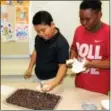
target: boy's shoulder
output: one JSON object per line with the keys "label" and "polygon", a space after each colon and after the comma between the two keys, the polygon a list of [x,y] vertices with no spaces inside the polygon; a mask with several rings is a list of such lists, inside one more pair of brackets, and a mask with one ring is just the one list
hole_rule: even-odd
{"label": "boy's shoulder", "polygon": [[78,32],[79,33],[84,31],[85,30],[83,26],[81,25],[80,25],[76,28],[76,32]]}
{"label": "boy's shoulder", "polygon": [[35,37],[35,41],[37,41],[41,40],[40,36],[36,35]]}
{"label": "boy's shoulder", "polygon": [[56,42],[57,42],[57,44],[61,46],[62,45],[67,45],[65,44],[69,45],[68,42],[68,41],[65,36],[60,33],[62,32],[59,32]]}
{"label": "boy's shoulder", "polygon": [[60,33],[58,36],[57,40],[60,41],[67,41],[66,37]]}
{"label": "boy's shoulder", "polygon": [[103,28],[104,32],[109,33],[110,29],[110,25],[109,25],[105,23],[103,23]]}
{"label": "boy's shoulder", "polygon": [[82,27],[84,26],[80,25],[75,29],[82,30],[84,28]]}

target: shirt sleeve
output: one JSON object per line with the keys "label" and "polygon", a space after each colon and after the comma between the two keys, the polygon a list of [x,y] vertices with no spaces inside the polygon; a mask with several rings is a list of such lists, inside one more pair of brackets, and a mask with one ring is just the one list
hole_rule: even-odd
{"label": "shirt sleeve", "polygon": [[38,45],[38,37],[36,35],[34,45],[34,49],[37,51],[39,43]]}
{"label": "shirt sleeve", "polygon": [[107,53],[107,57],[110,61],[110,32],[108,30],[107,34],[108,33],[106,41],[106,49]]}
{"label": "shirt sleeve", "polygon": [[74,34],[72,43],[71,48],[73,50],[77,50],[76,45],[77,32],[77,28]]}
{"label": "shirt sleeve", "polygon": [[62,64],[66,63],[66,60],[69,59],[69,45],[67,41],[68,40],[60,40],[62,41],[59,40],[57,51],[57,59],[58,63]]}

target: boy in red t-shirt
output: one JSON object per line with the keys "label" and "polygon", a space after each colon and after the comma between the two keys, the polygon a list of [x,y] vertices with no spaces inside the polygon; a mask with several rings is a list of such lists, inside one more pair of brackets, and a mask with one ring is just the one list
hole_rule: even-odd
{"label": "boy in red t-shirt", "polygon": [[80,21],[82,25],[77,28],[74,36],[72,45],[70,51],[70,57],[71,59],[76,57],[79,60],[86,59],[86,62],[84,66],[87,70],[76,75],[75,83],[76,87],[84,88],[84,89],[88,90],[105,94],[108,94],[108,92],[110,89],[110,40],[109,25],[108,25],[100,21],[102,14],[101,9],[101,5],[102,3],[98,0],[84,0],[80,5],[80,9],[79,13]]}

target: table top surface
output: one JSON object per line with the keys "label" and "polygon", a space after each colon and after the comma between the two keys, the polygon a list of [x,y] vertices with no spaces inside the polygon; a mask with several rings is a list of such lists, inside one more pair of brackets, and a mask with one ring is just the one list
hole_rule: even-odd
{"label": "table top surface", "polygon": [[[59,103],[55,109],[58,110],[83,110],[82,105],[82,104],[87,103],[95,104],[96,105],[98,110],[101,109],[101,100],[109,99],[109,96],[102,94],[94,92],[93,92],[79,88],[76,88],[74,85],[74,78],[70,77],[66,77],[60,85],[55,88],[50,92],[48,93],[54,93],[52,94],[60,95],[61,97],[61,99]],[[1,91],[2,92],[1,95],[1,110],[28,110],[28,109],[21,107],[6,103],[6,101],[5,101],[8,96],[16,90],[18,89],[25,88],[29,89],[36,90],[36,88],[38,84],[37,82],[2,82],[1,86],[3,87]]]}

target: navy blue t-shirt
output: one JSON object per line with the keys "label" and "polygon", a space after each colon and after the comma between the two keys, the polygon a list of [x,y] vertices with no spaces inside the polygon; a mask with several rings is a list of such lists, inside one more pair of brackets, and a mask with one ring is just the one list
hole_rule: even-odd
{"label": "navy blue t-shirt", "polygon": [[58,31],[51,39],[47,40],[45,40],[37,35],[35,39],[35,49],[37,53],[36,63],[35,72],[35,73],[38,78],[43,80],[50,79],[56,76],[59,66],[57,65],[61,64],[65,64],[67,59],[69,58],[69,45],[67,41],[63,35],[59,32],[59,29],[57,29]]}

